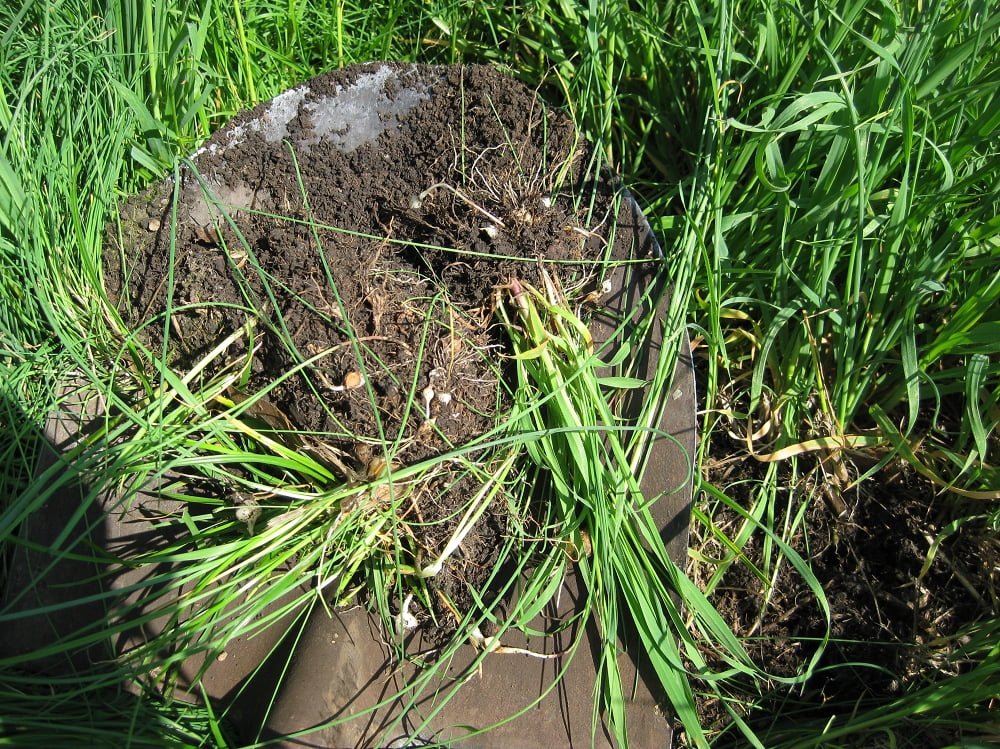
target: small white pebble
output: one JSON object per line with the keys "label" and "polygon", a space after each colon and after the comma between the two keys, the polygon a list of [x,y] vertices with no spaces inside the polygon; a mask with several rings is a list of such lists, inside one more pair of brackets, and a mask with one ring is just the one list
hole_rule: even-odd
{"label": "small white pebble", "polygon": [[496,225],[492,224],[486,226],[482,229],[485,234],[491,239],[495,239],[499,234],[499,230]]}
{"label": "small white pebble", "polygon": [[551,197],[547,196],[544,196],[539,199],[540,206],[544,209],[549,209],[553,205],[553,201]]}
{"label": "small white pebble", "polygon": [[423,202],[419,196],[414,195],[409,198],[409,208],[412,210],[419,210],[422,206]]}
{"label": "small white pebble", "polygon": [[443,405],[447,405],[451,402],[452,398],[451,394],[447,392],[440,392],[436,393],[437,400]]}

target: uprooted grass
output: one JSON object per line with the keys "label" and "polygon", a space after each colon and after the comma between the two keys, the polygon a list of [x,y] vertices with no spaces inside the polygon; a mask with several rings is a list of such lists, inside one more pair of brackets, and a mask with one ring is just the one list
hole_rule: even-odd
{"label": "uprooted grass", "polygon": [[[626,690],[619,673],[616,636],[625,621],[638,632],[641,645],[691,744],[707,747],[707,738],[696,713],[692,677],[696,674],[711,686],[714,678],[703,653],[711,651],[732,680],[769,678],[792,684],[808,679],[813,664],[785,679],[764,674],[708,601],[669,557],[635,473],[648,433],[643,429],[620,431],[621,421],[608,404],[607,391],[645,386],[645,382],[624,376],[597,377],[596,365],[618,365],[617,357],[606,363],[595,357],[589,331],[563,304],[563,296],[551,279],[543,275],[543,292],[515,278],[507,289],[512,310],[503,317],[514,341],[518,371],[518,418],[528,420],[537,438],[526,444],[529,455],[551,478],[554,494],[548,522],[576,550],[587,595],[587,612],[600,627],[599,703],[594,706],[606,714],[617,739],[628,744],[624,709]],[[824,594],[796,552],[783,548],[821,602]],[[757,739],[738,716],[734,716],[749,742]],[[688,625],[678,603],[682,600],[687,609]],[[813,662],[822,654],[821,646],[814,651]],[[655,397],[647,408],[655,414]]]}
{"label": "uprooted grass", "polygon": [[[4,657],[6,684],[11,691],[35,683],[18,668],[42,656],[56,658],[125,639],[125,649],[102,670],[67,680],[81,693],[113,688],[124,681],[141,685],[148,695],[172,696],[183,665],[201,657],[206,665],[225,655],[227,644],[327,601],[338,606],[352,605],[362,588],[369,590],[368,604],[382,615],[383,630],[401,640],[411,599],[432,612],[430,586],[486,508],[502,496],[517,517],[533,482],[513,479],[524,467],[525,445],[539,437],[544,424],[526,432],[516,417],[476,442],[416,464],[397,465],[390,446],[402,439],[377,425],[382,468],[359,478],[334,453],[280,427],[281,419],[264,407],[271,388],[309,371],[327,352],[305,355],[297,349],[283,318],[273,319],[275,284],[220,204],[220,220],[230,224],[235,243],[217,228],[214,237],[227,266],[242,272],[244,300],[223,305],[246,321],[192,363],[175,358],[170,335],[178,335],[173,315],[200,302],[174,303],[172,270],[167,271],[167,308],[131,331],[108,306],[103,312],[111,330],[103,340],[82,340],[69,352],[90,366],[81,366],[84,391],[95,391],[101,401],[96,422],[64,456],[68,471],[57,465],[21,491],[9,517],[12,522],[43,511],[46,501],[70,482],[86,485],[83,508],[104,510],[101,517],[67,527],[51,545],[57,563],[72,558],[102,569],[106,588],[89,599],[110,609],[104,626],[88,626],[33,651]],[[580,525],[568,518],[536,538],[511,533],[492,574],[535,566],[507,620],[487,642],[478,629],[519,576],[509,577],[499,591],[475,590],[476,612],[449,605],[459,623],[454,636],[439,650],[440,663],[469,640],[489,654],[509,627],[526,625],[557,591],[552,573],[566,570],[563,536]],[[406,521],[422,485],[466,479],[475,487],[447,539],[437,549],[421,548],[415,523]],[[108,514],[134,520],[137,512],[151,512],[160,536],[138,549],[91,548],[87,540]],[[264,327],[290,354],[291,367],[258,392],[235,397],[248,381]],[[356,390],[375,379],[363,364],[365,343],[353,328],[330,273],[324,291],[333,298],[359,367]],[[417,377],[396,383],[408,394],[405,409],[421,413]],[[24,618],[17,604],[41,586],[33,581],[9,600],[8,620]],[[223,488],[204,497],[188,490],[192,474]],[[167,268],[174,268],[176,225],[168,228]],[[623,688],[613,680],[606,703],[621,706]],[[317,225],[307,219],[318,253],[323,253]],[[269,305],[247,291],[251,285],[263,287]],[[617,595],[604,596],[605,615],[617,604]],[[413,688],[424,689],[435,672],[431,668]],[[641,350],[642,340],[623,342],[624,350]],[[426,334],[412,350],[422,360]],[[128,641],[137,626],[145,631],[139,641]],[[72,601],[51,606],[52,613],[71,607]],[[685,705],[691,691],[674,690]],[[120,505],[100,507],[110,498],[120,497]],[[615,727],[624,738],[625,727],[617,715]],[[617,628],[611,623],[608,648]],[[338,435],[361,442],[361,435]],[[158,331],[150,346],[147,332]]]}
{"label": "uprooted grass", "polygon": [[[191,3],[116,5],[106,17],[86,3],[4,8],[2,51],[4,145],[0,167],[0,281],[4,387],[3,486],[7,496],[24,498],[39,440],[27,422],[38,421],[53,403],[56,380],[73,367],[106,382],[90,351],[113,335],[101,315],[99,255],[103,226],[119,191],[133,192],[235,111],[288,87],[325,64],[387,57],[425,61],[496,60],[567,106],[636,188],[669,252],[664,265],[678,289],[672,300],[673,321],[692,314],[708,393],[703,454],[722,444],[725,429],[740,439],[724,447],[769,461],[765,479],[733,475],[747,490],[708,487],[694,530],[723,544],[722,556],[697,559],[709,572],[743,563],[764,583],[788,566],[780,541],[791,545],[815,496],[800,481],[799,455],[823,455],[833,495],[851,501],[850,487],[901,459],[953,497],[956,490],[979,503],[996,498],[997,412],[997,184],[997,15],[985,4],[936,3],[908,8],[864,0],[814,6],[675,3],[538,3],[470,15],[464,3],[338,5],[332,10],[261,4],[259,13]],[[852,744],[878,734],[916,742],[933,730],[941,741],[989,731],[997,661],[996,602],[982,578],[967,581],[992,605],[992,614],[950,635],[906,692],[802,719],[795,691],[758,706],[775,714],[767,745]],[[996,528],[994,506],[955,505],[956,522],[982,516],[984,529]],[[714,509],[729,504],[742,520],[732,531]],[[755,697],[737,688],[728,696],[754,713]],[[5,506],[4,535],[18,516]],[[97,722],[97,708],[73,723]],[[752,538],[761,552],[748,559]]]}
{"label": "uprooted grass", "polygon": [[[85,508],[118,496],[122,504],[103,508],[131,519],[136,509],[155,510],[159,538],[139,549],[84,550],[95,525],[67,527],[57,559],[73,557],[103,567],[111,588],[93,597],[109,609],[105,625],[79,630],[38,650],[4,659],[10,670],[42,656],[55,657],[125,637],[138,626],[150,625],[141,641],[130,643],[108,669],[86,674],[72,683],[83,692],[112,688],[126,678],[155,694],[172,694],[182,666],[193,658],[219,659],[236,637],[248,636],[322,602],[350,606],[363,588],[370,594],[365,602],[382,615],[384,631],[402,638],[410,599],[433,611],[429,586],[489,505],[501,495],[515,517],[528,516],[533,482],[513,478],[528,468],[518,458],[532,451],[525,446],[548,436],[548,425],[514,416],[478,441],[412,465],[397,465],[388,452],[379,469],[359,478],[318,442],[303,446],[304,437],[273,428],[254,408],[267,399],[268,387],[237,400],[233,389],[247,378],[258,347],[256,331],[269,317],[246,300],[247,322],[182,371],[170,362],[168,310],[149,322],[165,331],[162,351],[147,349],[140,334],[129,334],[110,362],[113,388],[89,383],[103,402],[95,428],[63,456],[71,471],[58,464],[21,492],[11,514],[41,512],[46,500],[70,481],[86,484]],[[473,590],[476,611],[448,605],[458,621],[453,637],[439,650],[439,664],[468,642],[492,653],[509,628],[522,627],[559,592],[552,584],[567,567],[566,543],[583,528],[602,556],[613,552],[618,536],[598,512],[578,519],[573,508],[584,495],[591,510],[605,505],[603,495],[614,492],[621,508],[641,501],[633,466],[619,446],[610,480],[563,496],[564,508],[553,519],[514,526],[489,578],[509,577],[497,590]],[[601,390],[640,385],[624,378],[596,381],[592,372],[597,363],[581,338],[577,353],[564,333],[559,353],[570,356],[565,373],[582,385],[583,418],[566,424],[564,430],[587,432],[593,471],[610,461],[594,451],[603,435],[618,445],[616,420],[610,415]],[[476,488],[449,537],[434,551],[419,546],[421,518],[407,520],[423,487],[440,479],[456,484],[464,475]],[[619,600],[657,577],[653,567],[640,579],[619,565],[605,591],[596,582],[611,570],[591,578],[606,626],[606,666],[617,663],[613,646]],[[662,678],[671,677],[669,691],[684,707],[689,733],[698,736],[685,677],[671,672],[681,661],[677,653],[658,661]],[[479,629],[518,580],[520,597],[488,642]],[[632,545],[628,564],[642,569],[639,539],[660,539],[644,508],[644,525],[624,524]],[[550,296],[545,307],[555,323],[574,321],[575,331],[587,331],[560,297]],[[624,700],[621,681],[609,670],[603,700],[619,710]],[[224,487],[203,497],[187,489],[194,474]],[[536,419],[540,408],[525,388],[511,395]],[[648,600],[657,611],[670,602],[662,581]],[[322,352],[283,373],[272,385],[304,372]],[[558,378],[545,384],[550,395],[564,399],[567,384]],[[11,673],[6,680],[12,689],[34,683],[34,677]],[[524,321],[536,343],[545,333],[538,318]],[[725,627],[703,606],[713,637],[725,633]],[[30,585],[11,599],[10,618],[18,619],[17,601],[33,592]],[[436,672],[431,668],[413,687],[415,701]],[[683,580],[660,546],[659,566]],[[250,247],[229,250],[253,266]],[[637,340],[621,342],[624,353],[642,348]],[[739,659],[739,647],[730,635],[724,646]],[[587,427],[593,414],[601,414],[600,432]],[[625,739],[623,716],[615,715],[615,729]],[[396,437],[385,433],[379,447],[388,450]],[[523,581],[509,572],[535,568]],[[152,503],[137,501],[154,486]],[[652,632],[646,639],[659,643],[662,633]],[[415,380],[409,389],[412,402],[418,395]],[[557,466],[550,460],[540,463],[551,472]],[[351,345],[363,345],[352,329]],[[683,632],[675,609],[674,628]]]}

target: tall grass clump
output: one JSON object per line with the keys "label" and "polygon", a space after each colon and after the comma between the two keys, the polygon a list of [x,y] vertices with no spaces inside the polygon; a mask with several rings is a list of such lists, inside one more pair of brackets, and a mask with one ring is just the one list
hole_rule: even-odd
{"label": "tall grass clump", "polygon": [[[865,446],[862,436],[875,434],[891,454],[902,454],[940,486],[974,494],[996,486],[985,436],[995,424],[984,422],[994,352],[998,286],[996,232],[997,182],[990,135],[996,130],[995,46],[1000,20],[969,7],[946,9],[945,3],[906,15],[882,4],[853,3],[835,12],[788,13],[753,66],[734,64],[742,101],[720,121],[720,149],[727,154],[726,172],[717,186],[727,221],[709,262],[720,307],[710,314],[722,352],[733,350],[721,335],[722,319],[736,306],[747,322],[739,326],[752,342],[752,376],[743,407],[756,426],[771,420],[776,438],[768,453],[800,440],[805,430],[840,447]],[[926,437],[934,448],[907,455],[906,443]],[[781,261],[762,268],[761,257]]]}
{"label": "tall grass clump", "polygon": [[[996,112],[998,17],[985,7],[942,4],[905,10],[884,3],[856,2],[778,10],[734,5],[717,17],[710,33],[718,40],[716,93],[707,152],[713,205],[700,257],[694,311],[706,343],[708,406],[703,451],[734,434],[765,470],[743,521],[728,538],[732,549],[708,580],[714,586],[764,525],[788,540],[808,531],[804,520],[809,502],[828,497],[850,504],[857,488],[892,464],[908,466],[950,501],[949,513],[979,517],[982,508],[963,502],[996,499],[998,362],[996,344],[998,282]],[[969,681],[956,682],[935,655],[926,662],[928,688],[897,699],[831,706],[787,745],[834,744],[885,731],[929,730],[946,715],[974,726],[982,719],[998,651],[987,634]],[[763,537],[760,577],[775,584],[788,560]],[[713,487],[703,520],[708,535],[718,535],[712,514],[733,504]],[[791,700],[788,720],[776,720],[767,744],[783,742],[797,712]],[[810,474],[826,487],[820,493],[808,490]]]}
{"label": "tall grass clump", "polygon": [[[499,57],[490,43],[505,38],[530,71],[545,71],[546,90],[563,92],[585,129],[627,174],[668,246],[667,266],[695,326],[707,388],[702,454],[737,437],[737,451],[762,463],[762,476],[742,506],[717,487],[705,486],[705,503],[696,507],[696,535],[720,540],[728,550],[719,561],[702,557],[710,592],[728,567],[749,562],[744,551],[759,537],[762,560],[750,569],[768,590],[788,568],[788,557],[774,544],[807,532],[806,511],[812,501],[849,502],[858,488],[893,465],[907,466],[950,500],[949,513],[991,526],[979,502],[997,499],[998,291],[997,71],[1000,18],[986,3],[907,6],[864,1],[814,4],[639,3],[632,14],[607,5],[534,4],[484,20],[483,48],[468,40],[465,49]],[[932,724],[946,714],[981,722],[997,651],[985,634],[973,677],[960,688],[934,658],[927,661],[928,691],[872,707],[830,706],[830,726],[821,720],[796,735],[809,743]],[[748,709],[771,713],[775,704],[746,697]],[[715,519],[724,510],[740,516],[733,531]],[[932,707],[922,700],[934,688],[942,699]],[[795,696],[782,703],[796,716]]]}

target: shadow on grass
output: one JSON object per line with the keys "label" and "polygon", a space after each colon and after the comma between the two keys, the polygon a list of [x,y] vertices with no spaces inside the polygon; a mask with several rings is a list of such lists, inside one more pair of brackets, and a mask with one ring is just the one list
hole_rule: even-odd
{"label": "shadow on grass", "polygon": [[95,671],[106,669],[110,658],[110,644],[99,637],[107,617],[102,597],[101,560],[97,550],[102,548],[108,536],[104,516],[81,477],[84,466],[68,461],[64,454],[72,449],[80,430],[66,411],[48,421],[46,432],[34,426],[14,401],[2,393],[0,407],[8,424],[19,424],[17,431],[9,430],[7,439],[19,441],[20,455],[36,455],[34,471],[20,492],[6,499],[2,508],[2,554],[6,574],[0,590],[0,668],[5,676],[12,671],[52,677],[65,684],[93,682]]}
{"label": "shadow on grass", "polygon": [[128,679],[128,672],[115,661],[109,604],[115,600],[107,574],[109,558],[105,551],[111,525],[100,496],[84,478],[95,465],[95,454],[75,447],[96,416],[95,404],[79,400],[80,388],[64,387],[60,407],[47,419],[44,429],[37,428],[9,393],[0,391],[0,455],[15,456],[24,467],[10,466],[5,475],[19,479],[0,500],[0,561],[4,571],[0,591],[0,743],[11,746],[105,745],[156,746],[177,743],[201,743],[214,722],[204,709],[140,695]]}

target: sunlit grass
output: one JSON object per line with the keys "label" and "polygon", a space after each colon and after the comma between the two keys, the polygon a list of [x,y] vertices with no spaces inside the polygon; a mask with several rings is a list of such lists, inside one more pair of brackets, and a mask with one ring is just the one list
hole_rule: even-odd
{"label": "sunlit grass", "polygon": [[[788,566],[808,580],[808,568],[790,548],[812,495],[780,486],[818,455],[836,468],[858,450],[871,459],[869,477],[900,457],[950,496],[997,500],[997,423],[1000,419],[1000,255],[997,50],[1000,18],[987,4],[933,3],[905,7],[867,0],[813,6],[686,2],[512,4],[502,11],[443,0],[313,8],[305,4],[26,3],[0,10],[0,455],[0,539],[7,546],[19,520],[42,505],[54,486],[32,478],[40,444],[38,428],[67,373],[81,374],[117,416],[79,449],[80,468],[111,486],[132,488],[204,462],[205,451],[222,456],[214,474],[243,491],[282,491],[289,510],[284,523],[248,536],[230,509],[209,502],[192,522],[213,543],[216,557],[161,581],[178,586],[186,574],[230,574],[200,605],[227,601],[260,570],[289,562],[322,582],[334,556],[320,528],[358,488],[338,485],[328,466],[255,431],[251,402],[224,401],[237,367],[202,378],[166,367],[161,352],[146,352],[104,305],[100,261],[105,226],[119,199],[158,179],[228,117],[324,69],[371,59],[499,63],[569,112],[638,196],[665,248],[664,272],[675,285],[666,330],[690,324],[707,388],[702,450],[705,455],[726,429],[769,465],[747,506],[736,506],[723,487],[706,487],[696,513],[695,535],[720,539],[729,554],[718,560],[699,556],[710,590],[730,564],[748,564],[763,583]],[[798,723],[792,689],[765,745],[850,744],[858,735],[917,733],[922,725],[950,720],[958,733],[989,725],[983,709],[996,694],[996,620],[970,624],[968,636],[943,643],[940,659],[963,659],[960,675],[928,658],[927,686],[879,705],[843,706],[824,721]],[[0,663],[5,720],[39,745],[65,739],[88,720],[71,718],[60,701],[36,692],[14,663]],[[134,705],[110,714],[83,702],[98,741],[120,729],[139,740],[159,724]],[[171,635],[179,656],[236,632],[267,600],[252,597],[237,617]],[[732,642],[739,678],[712,684],[733,700],[735,715],[754,718],[754,680],[766,680],[767,664],[748,664]],[[664,674],[677,685],[671,696],[692,744],[698,740],[694,693],[711,690],[664,657]],[[361,516],[336,528],[344,550],[381,529]],[[692,620],[714,613],[681,578],[639,570],[681,588]],[[176,734],[183,743],[196,728],[220,741],[217,717],[193,711]],[[156,660],[155,642],[122,667],[144,674]],[[601,425],[567,423],[567,437],[604,451],[582,428]],[[742,519],[728,535],[712,515],[727,506]],[[226,471],[224,461],[238,457],[256,483]],[[670,636],[694,649],[676,611]],[[752,537],[762,539],[762,559],[741,556]],[[837,479],[841,491],[866,478],[853,473]],[[59,705],[58,716],[43,724],[32,716]],[[613,546],[602,559],[613,566],[626,548]],[[165,549],[144,561],[170,561],[178,549]],[[956,504],[956,512],[979,518],[987,511]],[[658,378],[665,382],[673,351],[664,354]],[[111,671],[100,682],[113,686],[126,671]],[[294,524],[300,541],[278,542]],[[92,632],[82,640],[98,642],[111,632]],[[171,710],[151,704],[165,722]]]}

